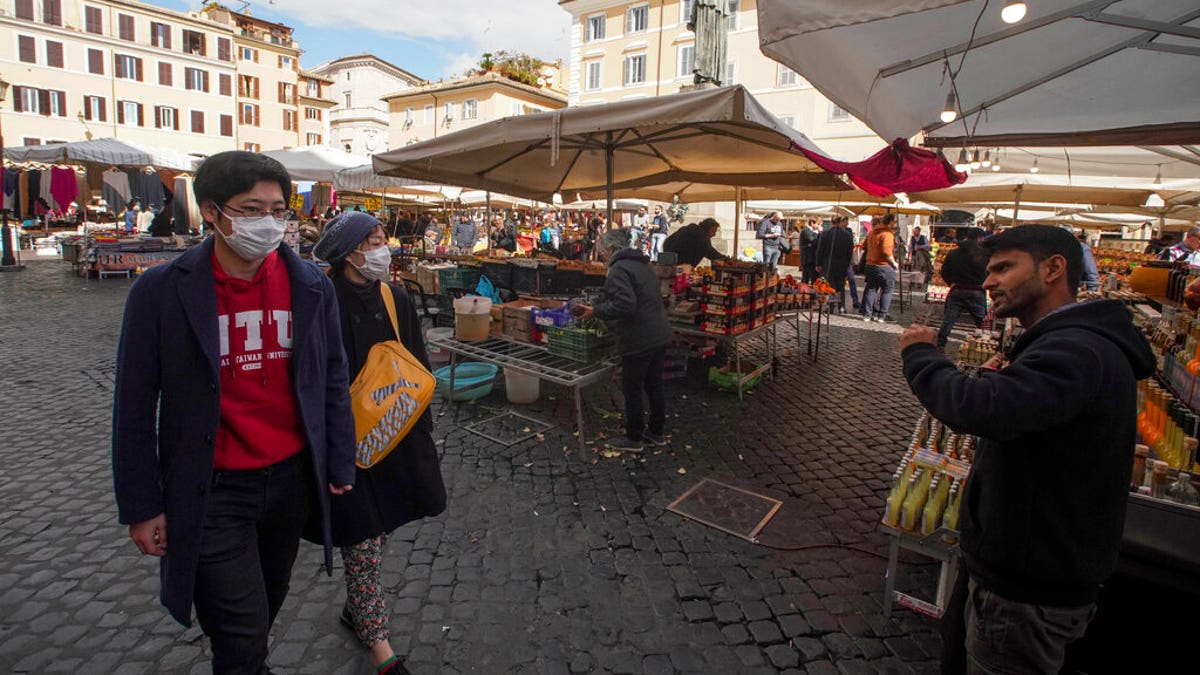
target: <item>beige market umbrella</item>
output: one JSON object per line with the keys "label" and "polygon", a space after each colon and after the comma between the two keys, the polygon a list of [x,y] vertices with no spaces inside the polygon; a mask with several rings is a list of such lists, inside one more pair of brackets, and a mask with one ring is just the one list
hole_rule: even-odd
{"label": "beige market umbrella", "polygon": [[736,200],[740,189],[801,189],[820,192],[844,190],[850,187],[840,177],[821,169],[793,146],[824,155],[806,136],[781,123],[740,85],[505,118],[373,156],[376,173],[463,186],[548,201],[557,193],[588,198],[623,196],[669,201],[677,194],[683,201]]}

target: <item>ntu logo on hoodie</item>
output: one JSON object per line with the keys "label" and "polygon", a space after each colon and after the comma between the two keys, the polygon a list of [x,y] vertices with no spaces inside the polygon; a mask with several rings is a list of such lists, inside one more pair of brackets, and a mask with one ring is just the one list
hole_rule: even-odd
{"label": "ntu logo on hoodie", "polygon": [[[286,310],[271,310],[265,314],[261,309],[233,313],[232,318],[233,331],[230,330],[231,318],[230,314],[218,314],[220,352],[220,367],[225,368],[234,365],[241,371],[250,371],[262,368],[263,360],[290,359],[293,339],[291,312]],[[264,332],[268,344],[264,345]]]}

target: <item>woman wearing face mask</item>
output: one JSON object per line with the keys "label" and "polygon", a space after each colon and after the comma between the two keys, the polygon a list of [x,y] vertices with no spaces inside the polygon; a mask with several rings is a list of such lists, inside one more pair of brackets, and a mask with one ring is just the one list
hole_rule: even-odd
{"label": "woman wearing face mask", "polygon": [[[354,491],[332,500],[333,544],[342,548],[347,596],[340,620],[355,632],[361,643],[369,649],[378,672],[393,675],[409,673],[388,642],[389,599],[385,597],[381,579],[382,559],[388,536],[394,529],[410,521],[439,514],[445,509],[446,494],[433,438],[431,413],[429,409],[393,451],[369,469],[358,468]],[[364,212],[344,212],[330,221],[314,249],[314,256],[329,262],[340,309],[343,339],[349,370],[349,379],[352,383],[366,362],[369,350],[378,342],[397,339],[429,369],[429,362],[416,309],[406,291],[388,285],[391,257],[382,223]],[[400,335],[396,336],[380,290],[394,297]]]}

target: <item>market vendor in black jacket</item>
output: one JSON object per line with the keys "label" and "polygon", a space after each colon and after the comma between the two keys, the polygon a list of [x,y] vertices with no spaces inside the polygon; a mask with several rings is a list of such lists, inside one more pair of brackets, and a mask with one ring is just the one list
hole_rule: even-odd
{"label": "market vendor in black jacket", "polygon": [[[413,428],[388,455],[368,469],[358,468],[354,490],[331,500],[333,544],[341,548],[348,599],[342,611],[342,622],[355,631],[379,672],[394,675],[407,672],[389,644],[389,598],[385,595],[382,579],[383,557],[389,535],[398,527],[413,520],[440,514],[445,508],[446,494],[434,438],[431,412],[427,409]],[[365,366],[371,348],[378,343],[398,339],[426,368],[430,366],[415,305],[407,293],[388,284],[391,259],[384,228],[376,218],[360,212],[345,212],[330,221],[314,249],[314,256],[329,262],[340,309],[342,339],[349,368],[349,379],[352,383]],[[397,335],[383,301],[383,292],[393,295],[399,331]]]}
{"label": "market vendor in black jacket", "polygon": [[990,257],[984,288],[990,293],[997,317],[1016,317],[1026,329],[1013,346],[1010,366],[973,380],[936,350],[934,329],[913,325],[900,337],[905,377],[926,409],[956,431],[981,437],[962,500],[961,549],[965,570],[944,619],[944,672],[961,670],[963,654],[972,668],[990,672],[1058,672],[1066,645],[1082,636],[1094,613],[1099,587],[1115,569],[1121,541],[1136,431],[1136,381],[1153,373],[1154,357],[1123,304],[1115,301],[1073,302],[1082,273],[1082,253],[1073,235],[1059,228],[1032,225],[1011,228],[982,242]]}
{"label": "market vendor in black jacket", "polygon": [[[649,259],[639,251],[629,248],[629,233],[623,230],[614,230],[603,233],[597,243],[598,255],[609,263],[603,299],[594,306],[578,305],[575,310],[581,321],[593,316],[605,321],[610,331],[615,334],[622,363],[622,374],[625,408],[626,437],[608,442],[614,449],[633,452],[641,452],[646,443],[658,446],[667,445],[664,434],[665,418],[665,401],[662,376],[667,342],[670,336],[670,329],[657,275],[649,266]],[[648,397],[650,410],[648,427],[644,427],[642,396],[643,389]]]}
{"label": "market vendor in black jacket", "polygon": [[690,223],[667,237],[662,246],[662,251],[677,253],[677,264],[697,265],[706,257],[711,261],[729,258],[714,249],[711,243],[720,227],[718,221],[712,218],[707,218],[698,223]]}

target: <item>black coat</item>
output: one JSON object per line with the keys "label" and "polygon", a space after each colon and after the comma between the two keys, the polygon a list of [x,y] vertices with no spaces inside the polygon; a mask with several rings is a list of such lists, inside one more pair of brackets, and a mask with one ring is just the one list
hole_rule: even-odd
{"label": "black coat", "polygon": [[980,584],[1010,601],[1057,606],[1080,606],[1094,601],[1100,584],[1115,570],[1120,549],[1136,434],[1136,381],[1153,373],[1156,361],[1143,334],[1134,326],[1126,306],[1118,301],[1094,301],[1067,306],[1043,317],[1016,340],[1010,366],[975,379],[962,372],[930,343],[911,345],[902,353],[904,373],[914,393],[929,412],[957,432],[978,435],[981,441],[960,503],[961,548],[965,566]]}
{"label": "black coat", "polygon": [[823,269],[821,274],[834,289],[840,291],[844,285],[851,259],[854,242],[854,237],[848,228],[834,226],[821,233],[816,243],[815,250],[815,264]]}
{"label": "black coat", "polygon": [[946,257],[941,268],[941,277],[947,284],[966,290],[982,290],[982,286],[988,275],[987,270],[988,254],[982,251],[978,243],[969,241],[952,250]]}
{"label": "black coat", "polygon": [[[436,447],[432,435],[433,425],[431,411],[427,410],[405,438],[381,461],[369,469],[358,468],[354,489],[341,496],[333,496],[331,514],[334,546],[344,547],[390,532],[410,521],[439,514],[445,509],[446,494]],[[371,347],[378,342],[396,338],[380,294],[380,282],[359,288],[338,274],[333,280],[341,310],[342,335],[351,383],[364,365]],[[388,286],[395,300],[402,344],[428,368],[429,363],[419,319],[413,302],[405,291]]]}
{"label": "black coat", "polygon": [[635,249],[621,249],[610,258],[602,300],[594,305],[594,316],[605,321],[611,332],[616,335],[617,349],[621,356],[634,356],[665,346],[670,338],[671,332],[660,289],[660,283],[646,256]]}
{"label": "black coat", "polygon": [[728,258],[712,247],[710,239],[704,229],[699,224],[693,223],[678,230],[667,237],[663,244],[662,251],[677,253],[678,264],[698,265],[700,261],[706,258],[713,261]]}
{"label": "black coat", "polygon": [[817,254],[817,247],[819,236],[824,233],[815,232],[812,228],[805,226],[800,229],[800,249],[801,264],[804,266],[819,265],[819,258]]}

